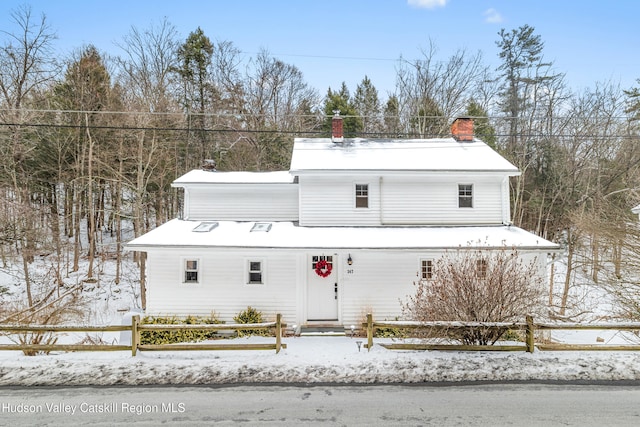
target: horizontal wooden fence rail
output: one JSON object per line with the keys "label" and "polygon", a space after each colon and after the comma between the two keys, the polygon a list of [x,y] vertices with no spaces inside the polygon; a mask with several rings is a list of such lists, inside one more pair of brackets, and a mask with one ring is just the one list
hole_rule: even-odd
{"label": "horizontal wooden fence rail", "polygon": [[[274,322],[239,324],[183,324],[179,325],[171,324],[166,325],[158,324],[141,324],[139,316],[133,316],[131,325],[93,326],[28,325],[0,325],[0,332],[13,333],[42,333],[49,332],[53,333],[76,332],[131,332],[131,345],[91,344],[0,344],[0,350],[37,351],[49,352],[58,351],[132,351],[132,356],[136,356],[137,351],[169,351],[192,350],[275,350],[277,354],[282,348],[286,348],[281,339],[286,324],[282,323],[281,314],[277,314]],[[206,330],[210,331],[229,330],[268,330],[274,328],[275,343],[217,344],[206,344],[198,343],[150,345],[141,344],[140,333],[144,331],[173,331]]]}
{"label": "horizontal wooden fence rail", "polygon": [[640,351],[640,345],[565,344],[557,343],[535,343],[535,331],[556,330],[604,330],[635,331],[640,336],[640,322],[616,323],[536,323],[531,316],[526,316],[526,322],[453,322],[381,321],[373,321],[372,314],[367,314],[367,322],[362,324],[367,333],[367,347],[369,351],[373,345],[373,337],[376,328],[419,329],[432,333],[445,330],[470,331],[474,329],[512,331],[525,331],[525,340],[523,345],[470,345],[448,344],[410,343],[399,343],[383,344],[384,348],[403,350],[448,350],[471,351],[520,351],[533,352],[536,346],[539,350],[554,351],[581,351],[585,350],[610,351]]}

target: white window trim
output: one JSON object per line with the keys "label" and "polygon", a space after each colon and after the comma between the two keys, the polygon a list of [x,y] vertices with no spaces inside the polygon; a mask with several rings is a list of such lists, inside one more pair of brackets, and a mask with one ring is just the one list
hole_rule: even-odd
{"label": "white window trim", "polygon": [[[365,211],[370,209],[371,205],[371,183],[367,182],[354,182],[352,187],[353,191],[353,209],[357,211]],[[357,207],[357,186],[366,184],[367,188],[367,207]]]}
{"label": "white window trim", "polygon": [[[181,264],[180,265],[180,284],[186,286],[200,286],[202,283],[202,263],[200,257],[181,257],[180,260]],[[196,261],[198,267],[196,271],[198,279],[194,282],[186,280],[187,267],[186,265],[188,261]]]}
{"label": "white window trim", "polygon": [[[266,274],[267,264],[265,258],[245,258],[245,262],[244,281],[245,285],[250,286],[266,286]],[[251,262],[260,262],[261,268],[260,273],[261,271],[261,283],[255,282],[250,282],[250,271],[251,273],[250,266]]]}
{"label": "white window trim", "polygon": [[[456,187],[457,193],[457,204],[459,209],[473,209],[475,206],[475,188],[474,184],[470,183],[458,183]],[[460,194],[460,186],[470,186],[471,188],[471,206],[469,207],[464,207],[460,206],[461,195]]]}

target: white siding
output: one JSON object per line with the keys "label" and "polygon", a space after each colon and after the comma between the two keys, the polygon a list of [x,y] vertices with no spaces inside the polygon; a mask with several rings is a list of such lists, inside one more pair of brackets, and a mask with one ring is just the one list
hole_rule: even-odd
{"label": "white siding", "polygon": [[270,221],[298,221],[298,186],[294,184],[227,184],[221,185],[191,187],[185,188],[185,219],[196,220]]}
{"label": "white siding", "polygon": [[391,253],[387,252],[361,251],[350,253],[354,261],[352,266],[345,266],[343,279],[341,288],[342,292],[342,319],[344,326],[355,325],[359,327],[365,319],[366,313],[371,312],[375,319],[383,319],[392,320],[402,315],[402,304],[414,291],[413,283],[417,278],[419,266],[419,258],[416,254],[407,252],[399,252]]}
{"label": "white siding", "polygon": [[[393,225],[483,225],[503,223],[505,211],[503,204],[509,202],[504,196],[503,176],[487,177],[467,176],[463,175],[445,178],[441,177],[397,176],[380,178],[372,175],[364,175],[360,177],[342,177],[300,176],[300,224],[306,226],[370,226]],[[458,184],[473,184],[473,208],[458,208]],[[355,207],[354,184],[369,184],[369,207],[365,209]]]}
{"label": "white siding", "polygon": [[[417,224],[424,225],[476,225],[499,224],[503,223],[503,215],[502,178],[497,178],[490,180],[462,176],[448,179],[438,178],[427,179],[407,178],[396,177],[385,178],[382,184],[382,222],[386,225]],[[459,208],[458,203],[458,184],[473,184],[473,208]]]}
{"label": "white siding", "polygon": [[[322,253],[329,254],[333,251],[249,250],[183,250],[179,252],[168,250],[149,251],[147,265],[147,315],[166,316],[184,316],[191,315],[208,316],[214,313],[222,320],[229,322],[241,311],[251,306],[261,311],[266,320],[271,320],[280,312],[288,325],[303,324],[307,321],[307,289],[310,274],[309,255]],[[402,307],[415,292],[414,283],[419,279],[420,259],[439,259],[445,251],[415,251],[353,250],[332,253],[338,266],[328,280],[338,282],[338,323],[346,326],[355,325],[359,328],[368,312],[373,313],[375,319],[391,320],[403,316]],[[248,260],[260,260],[264,262],[265,285],[246,285],[246,264]],[[199,284],[182,284],[182,260],[191,258],[198,259],[201,265]],[[546,257],[543,253],[521,252],[521,256],[526,263],[535,259],[541,278],[545,275]],[[350,254],[354,262],[348,266],[347,259]]]}
{"label": "white siding", "polygon": [[[343,255],[343,263],[342,278],[340,287],[341,297],[341,310],[340,321],[346,326],[355,325],[359,328],[367,313],[371,312],[376,320],[392,320],[403,317],[402,306],[408,302],[409,297],[415,295],[416,289],[414,284],[419,279],[420,263],[421,259],[431,259],[435,262],[444,255],[445,251],[414,251],[400,252],[378,251],[352,251],[353,265],[348,267],[345,262],[347,254]],[[524,265],[534,261],[540,277],[546,277],[546,265],[547,257],[545,253],[520,252]]]}
{"label": "white siding", "polygon": [[[330,226],[380,226],[379,178],[374,176],[354,177],[316,177],[300,176],[300,225],[307,226],[325,225]],[[368,184],[369,194],[369,208],[355,208],[355,184]]]}
{"label": "white siding", "polygon": [[[241,311],[251,306],[261,311],[266,321],[274,319],[276,313],[281,313],[285,322],[294,323],[296,319],[297,302],[296,289],[296,268],[295,255],[284,252],[225,250],[182,250],[178,253],[174,250],[149,251],[147,265],[147,315],[163,316],[168,315],[184,316],[191,315],[208,316],[214,313],[222,320],[229,322]],[[182,284],[182,262],[186,257],[200,260],[199,284]],[[260,260],[264,262],[264,284],[247,284],[246,264],[249,260]]]}

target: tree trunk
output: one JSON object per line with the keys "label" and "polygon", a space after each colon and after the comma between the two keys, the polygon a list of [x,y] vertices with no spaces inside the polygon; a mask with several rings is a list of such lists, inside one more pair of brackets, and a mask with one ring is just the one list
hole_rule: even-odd
{"label": "tree trunk", "polygon": [[573,260],[575,249],[574,244],[571,240],[570,232],[569,232],[568,244],[567,265],[567,269],[564,283],[564,287],[562,297],[560,310],[559,314],[563,317],[566,313],[566,311],[570,286],[573,267]]}
{"label": "tree trunk", "polygon": [[89,279],[93,278],[94,261],[95,257],[96,243],[96,225],[95,210],[93,192],[93,142],[89,128],[88,115],[85,113],[85,119],[86,131],[88,142],[87,179],[87,204],[88,210],[87,214],[88,220],[88,241],[89,245],[88,252],[88,258],[89,262],[87,274],[87,278]]}

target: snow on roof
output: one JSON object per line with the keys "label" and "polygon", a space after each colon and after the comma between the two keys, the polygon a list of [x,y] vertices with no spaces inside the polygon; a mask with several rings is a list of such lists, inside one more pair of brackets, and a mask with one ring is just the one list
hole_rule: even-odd
{"label": "snow on roof", "polygon": [[372,140],[359,138],[345,139],[345,143],[334,143],[328,138],[295,138],[290,171],[296,173],[307,171],[344,171],[348,170],[363,171],[381,170],[454,172],[458,171],[497,172],[518,175],[519,170],[485,143],[476,139],[466,142],[459,142],[451,138],[423,139],[378,139]]}
{"label": "snow on roof", "polygon": [[477,247],[482,248],[497,247],[545,250],[555,251],[559,249],[558,245],[519,228],[512,226],[444,227],[306,227],[298,226],[291,222],[273,222],[269,231],[259,233],[251,232],[255,222],[218,221],[219,226],[206,233],[192,232],[201,222],[174,219],[142,236],[135,239],[126,245],[129,250],[144,250],[155,247],[197,248],[212,247],[245,248],[274,248],[289,249],[310,248],[343,249],[454,249],[460,247]]}
{"label": "snow on roof", "polygon": [[171,185],[175,187],[181,187],[186,185],[201,184],[215,184],[219,183],[224,184],[288,184],[293,183],[294,177],[287,171],[261,172],[226,172],[197,170],[193,170],[177,178]]}

